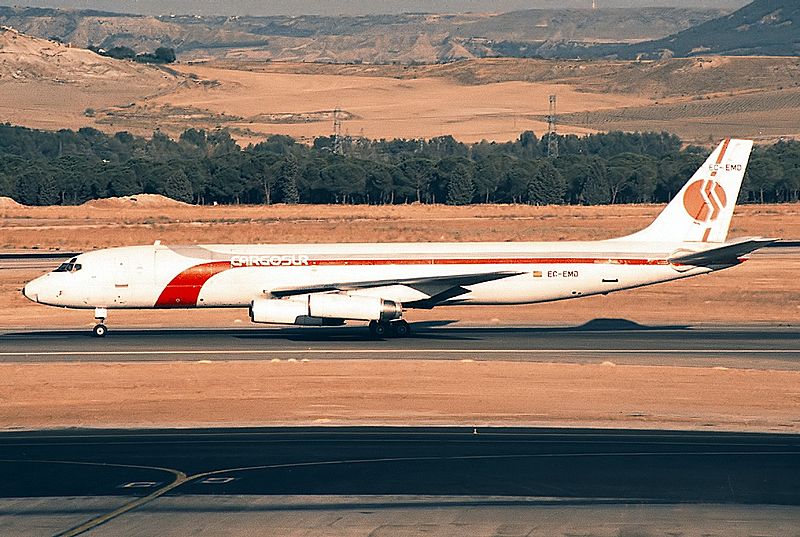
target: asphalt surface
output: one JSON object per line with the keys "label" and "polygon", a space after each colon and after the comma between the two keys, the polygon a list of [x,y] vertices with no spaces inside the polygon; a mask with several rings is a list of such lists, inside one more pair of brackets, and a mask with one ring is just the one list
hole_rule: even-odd
{"label": "asphalt surface", "polygon": [[800,435],[567,429],[445,428],[250,428],[246,429],[47,431],[0,433],[0,497],[75,496],[107,495],[144,496],[178,481],[182,482],[168,494],[345,494],[492,495],[559,498],[596,502],[719,502],[800,505],[800,489],[795,481],[800,473]]}
{"label": "asphalt surface", "polygon": [[143,496],[174,482],[179,475],[189,476],[168,494],[369,494],[496,495],[557,498],[593,501],[770,503],[800,506],[800,488],[795,481],[800,473],[800,435],[788,435],[569,429],[443,428],[251,428],[247,429],[0,432],[0,497],[94,495]]}
{"label": "asphalt surface", "polygon": [[412,501],[431,509],[441,505],[480,506],[592,505],[696,503],[800,505],[800,489],[795,481],[800,472],[800,435],[546,429],[382,428],[266,428],[262,429],[62,431],[0,433],[0,498],[96,497],[106,499],[106,506],[60,532],[66,536],[119,519],[157,499],[188,496],[279,495],[304,496],[283,509],[301,510],[315,501],[307,496],[385,496],[394,508]]}
{"label": "asphalt surface", "polygon": [[621,364],[747,367],[800,370],[800,327],[737,327],[645,326],[621,319],[599,319],[578,327],[470,327],[448,326],[448,321],[413,324],[411,338],[372,340],[364,327],[307,328],[185,329],[113,330],[113,324],[106,338],[93,338],[88,330],[0,332],[0,362],[197,360],[326,359],[463,359],[590,363],[609,359]]}

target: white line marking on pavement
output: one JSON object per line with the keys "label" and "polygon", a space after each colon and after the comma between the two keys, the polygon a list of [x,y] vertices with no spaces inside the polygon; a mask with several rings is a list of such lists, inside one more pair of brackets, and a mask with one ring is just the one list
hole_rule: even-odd
{"label": "white line marking on pavement", "polygon": [[523,349],[350,349],[298,349],[270,350],[248,349],[236,350],[230,349],[210,350],[196,349],[168,350],[66,351],[46,351],[0,352],[0,357],[61,356],[112,356],[173,355],[262,355],[335,354],[471,354],[479,353],[488,354],[552,354],[557,353],[580,354],[800,354],[800,349],[654,349],[648,350],[626,349]]}

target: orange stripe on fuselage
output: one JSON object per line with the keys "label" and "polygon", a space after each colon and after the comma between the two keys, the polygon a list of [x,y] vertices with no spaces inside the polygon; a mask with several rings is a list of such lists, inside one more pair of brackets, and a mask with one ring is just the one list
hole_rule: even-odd
{"label": "orange stripe on fuselage", "polygon": [[716,163],[717,165],[721,164],[727,149],[730,142],[730,139],[725,139],[722,146],[720,153],[717,158]]}
{"label": "orange stripe on fuselage", "polygon": [[[597,258],[498,258],[454,259],[433,258],[429,259],[310,259],[307,266],[367,266],[390,265],[514,265],[547,264],[605,264],[654,266],[659,265],[669,265],[668,260],[658,259]],[[251,268],[255,267],[272,268],[280,265],[249,265],[232,267],[229,261],[217,261],[195,265],[186,269],[174,277],[161,292],[155,304],[156,308],[182,308],[196,306],[201,289],[208,280],[215,275],[233,268]]]}

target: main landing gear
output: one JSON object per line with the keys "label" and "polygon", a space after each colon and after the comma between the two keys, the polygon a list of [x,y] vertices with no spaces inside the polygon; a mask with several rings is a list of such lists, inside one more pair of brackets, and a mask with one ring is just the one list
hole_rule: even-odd
{"label": "main landing gear", "polygon": [[375,338],[396,337],[400,338],[409,336],[411,331],[409,323],[402,319],[401,319],[390,322],[386,322],[370,321],[369,328],[371,336]]}
{"label": "main landing gear", "polygon": [[92,332],[93,336],[98,337],[103,337],[108,333],[108,329],[104,322],[107,317],[107,308],[95,308],[95,320],[99,322],[93,327]]}

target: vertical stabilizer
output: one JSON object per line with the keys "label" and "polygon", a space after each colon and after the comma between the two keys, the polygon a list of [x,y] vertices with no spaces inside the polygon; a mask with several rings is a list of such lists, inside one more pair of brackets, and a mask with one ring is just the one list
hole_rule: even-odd
{"label": "vertical stabilizer", "polygon": [[731,220],[753,143],[749,140],[728,139],[722,142],[650,226],[620,240],[663,242],[698,242],[721,243],[726,240]]}

